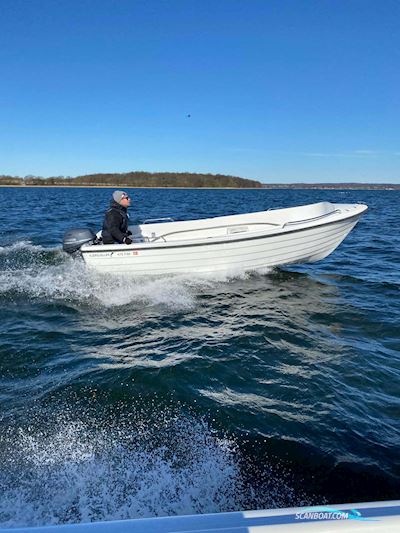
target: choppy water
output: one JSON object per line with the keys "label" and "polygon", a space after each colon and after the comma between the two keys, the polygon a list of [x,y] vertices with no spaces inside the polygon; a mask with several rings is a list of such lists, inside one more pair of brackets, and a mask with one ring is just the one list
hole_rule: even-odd
{"label": "choppy water", "polygon": [[399,191],[291,191],[133,190],[133,219],[167,216],[185,219],[285,207],[323,200],[368,203],[369,211],[337,251],[322,263],[249,275],[138,280],[88,274],[81,262],[65,256],[59,248],[64,230],[87,223],[97,229],[111,193],[110,189],[0,189],[0,526],[32,525],[317,503],[398,498],[400,491],[400,292]]}

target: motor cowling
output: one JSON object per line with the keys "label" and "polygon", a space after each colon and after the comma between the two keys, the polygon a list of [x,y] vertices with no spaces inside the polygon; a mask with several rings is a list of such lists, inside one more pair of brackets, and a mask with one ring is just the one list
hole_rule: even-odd
{"label": "motor cowling", "polygon": [[96,239],[96,235],[88,228],[78,228],[69,230],[64,234],[63,243],[63,250],[68,253],[71,254],[78,251],[82,245],[92,242]]}

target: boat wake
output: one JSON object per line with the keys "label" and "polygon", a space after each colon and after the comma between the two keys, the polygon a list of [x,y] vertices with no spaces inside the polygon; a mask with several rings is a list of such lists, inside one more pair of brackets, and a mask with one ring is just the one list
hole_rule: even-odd
{"label": "boat wake", "polygon": [[[8,247],[0,247],[0,298],[15,300],[20,298],[37,299],[74,306],[105,307],[114,307],[132,304],[151,306],[161,305],[176,311],[190,309],[196,306],[198,295],[217,284],[229,282],[233,280],[250,278],[250,274],[236,270],[222,273],[195,275],[177,275],[168,277],[136,278],[129,276],[102,274],[89,270],[80,258],[71,258],[58,249],[48,249],[23,241]],[[267,269],[261,273],[268,273]]]}

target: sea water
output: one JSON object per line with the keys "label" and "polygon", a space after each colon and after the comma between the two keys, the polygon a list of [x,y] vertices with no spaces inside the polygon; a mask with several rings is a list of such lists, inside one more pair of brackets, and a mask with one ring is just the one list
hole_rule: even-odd
{"label": "sea water", "polygon": [[141,279],[89,273],[80,259],[69,257],[61,251],[62,234],[69,228],[87,226],[99,230],[112,191],[108,189],[30,188],[0,188],[0,527],[28,526],[310,504],[366,501],[398,498],[400,486],[400,235],[400,191],[312,190],[132,190],[131,222],[168,215],[180,220],[234,214],[325,201],[368,204],[370,209],[336,252],[320,263],[247,274]]}

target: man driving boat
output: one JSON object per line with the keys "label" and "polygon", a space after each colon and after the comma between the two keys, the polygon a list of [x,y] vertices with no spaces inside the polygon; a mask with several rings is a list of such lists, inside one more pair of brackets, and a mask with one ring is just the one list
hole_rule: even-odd
{"label": "man driving boat", "polygon": [[113,192],[110,208],[105,213],[102,234],[102,239],[104,244],[124,243],[128,245],[132,244],[132,240],[129,236],[133,234],[128,228],[129,219],[128,208],[131,204],[131,200],[127,192],[117,190]]}

